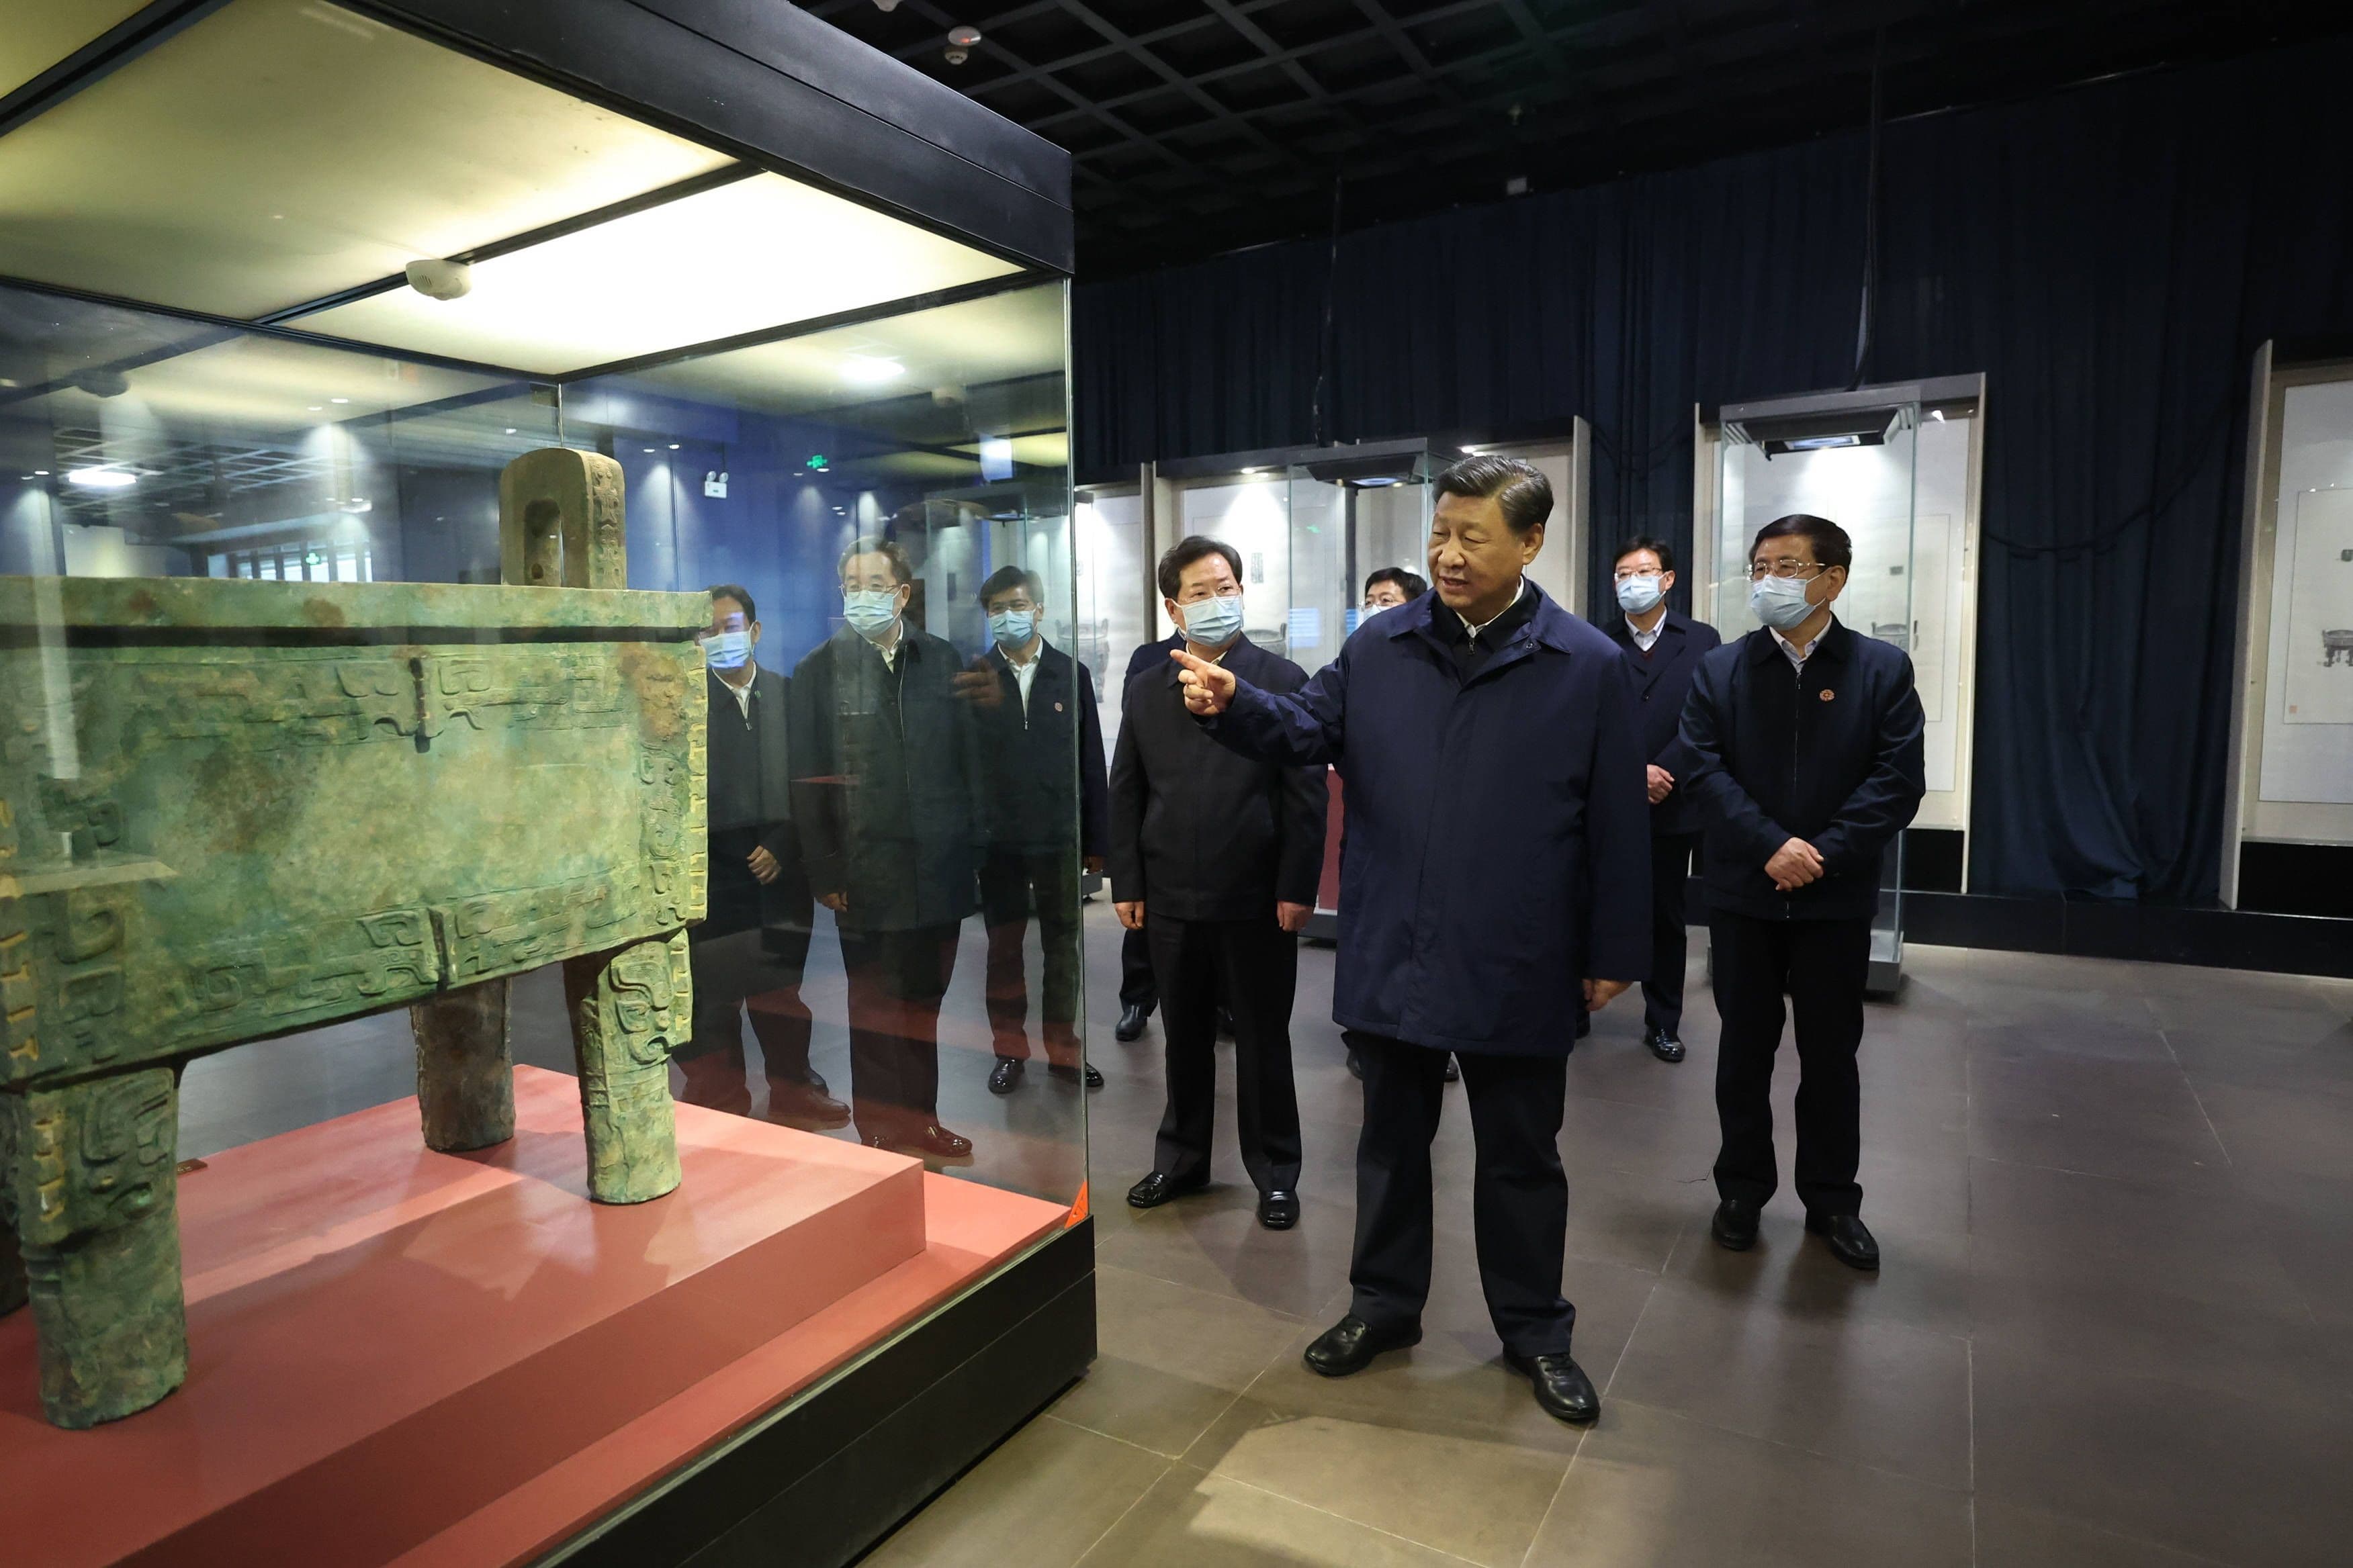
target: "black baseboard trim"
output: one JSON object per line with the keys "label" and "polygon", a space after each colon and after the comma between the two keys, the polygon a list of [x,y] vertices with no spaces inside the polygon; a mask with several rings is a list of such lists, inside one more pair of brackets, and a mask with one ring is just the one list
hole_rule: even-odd
{"label": "black baseboard trim", "polygon": [[1060,1233],[880,1351],[758,1423],[541,1563],[543,1568],[844,1568],[1085,1373],[1097,1353],[1092,1220]]}
{"label": "black baseboard trim", "polygon": [[2281,973],[2353,977],[2353,920],[2226,909],[2081,900],[2033,900],[1969,894],[1907,891],[1904,896],[1903,924],[1906,942],[2117,959]]}

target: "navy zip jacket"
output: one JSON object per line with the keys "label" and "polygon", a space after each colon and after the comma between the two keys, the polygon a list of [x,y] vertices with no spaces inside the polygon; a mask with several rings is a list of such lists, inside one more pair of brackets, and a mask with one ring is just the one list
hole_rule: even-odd
{"label": "navy zip jacket", "polygon": [[1366,620],[1332,663],[1288,698],[1241,684],[1228,712],[1207,726],[1236,751],[1289,763],[1333,763],[1346,783],[1334,1018],[1343,1026],[1437,1049],[1538,1057],[1569,1054],[1587,976],[1639,981],[1650,968],[1649,828],[1645,762],[1630,677],[1615,645],[1528,583],[1535,610],[1466,681],[1434,622],[1432,594]]}
{"label": "navy zip jacket", "polygon": [[[1793,668],[1770,632],[1760,628],[1704,658],[1683,711],[1682,742],[1699,764],[1683,787],[1699,805],[1705,825],[1705,879],[1712,908],[1764,919],[1867,919],[1877,908],[1883,849],[1913,818],[1925,793],[1924,717],[1908,654],[1888,643],[1859,635],[1834,618],[1800,673]],[[1793,836],[1812,845],[1824,859],[1824,877],[1788,895],[1776,889],[1763,867]]]}
{"label": "navy zip jacket", "polygon": [[1669,609],[1661,620],[1658,637],[1647,657],[1635,641],[1624,615],[1614,615],[1599,627],[1623,650],[1638,696],[1644,750],[1649,763],[1665,768],[1677,781],[1666,798],[1651,807],[1651,832],[1655,836],[1696,834],[1704,825],[1686,785],[1695,761],[1680,741],[1680,718],[1693,678],[1702,658],[1722,642],[1715,628]]}

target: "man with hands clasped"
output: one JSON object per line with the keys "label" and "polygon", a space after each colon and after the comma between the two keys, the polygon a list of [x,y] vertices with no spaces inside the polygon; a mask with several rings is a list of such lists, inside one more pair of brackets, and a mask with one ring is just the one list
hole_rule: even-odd
{"label": "man with hands clasped", "polygon": [[1652,961],[1643,989],[1646,1047],[1663,1062],[1680,1063],[1687,1054],[1679,1036],[1686,963],[1685,898],[1689,870],[1700,843],[1700,821],[1684,780],[1693,762],[1679,738],[1679,720],[1700,658],[1721,644],[1716,630],[1671,609],[1665,601],[1676,580],[1672,545],[1657,538],[1637,537],[1620,546],[1613,567],[1614,593],[1620,614],[1606,618],[1602,627],[1624,652],[1638,692],[1647,771],[1651,836]]}
{"label": "man with hands clasped", "polygon": [[[1245,758],[1217,743],[1187,713],[1176,665],[1163,660],[1131,679],[1111,771],[1110,870],[1113,900],[1123,926],[1146,933],[1162,1009],[1167,1099],[1152,1168],[1128,1193],[1130,1205],[1147,1209],[1208,1184],[1215,1107],[1217,1008],[1221,999],[1233,1015],[1238,1139],[1245,1167],[1259,1192],[1258,1220],[1270,1230],[1296,1225],[1302,1145],[1289,1029],[1297,974],[1297,935],[1312,910],[1325,841],[1326,784],[1323,764]],[[1295,689],[1306,678],[1296,665],[1252,644],[1243,631],[1241,560],[1231,545],[1195,535],[1179,542],[1162,557],[1156,574],[1169,616],[1185,635],[1184,656],[1278,690]]]}
{"label": "man with hands clasped", "polygon": [[1705,858],[1715,999],[1722,1023],[1715,1089],[1722,1141],[1714,1173],[1721,1200],[1711,1228],[1720,1246],[1744,1251],[1757,1241],[1760,1210],[1778,1187],[1770,1100],[1773,1063],[1790,1000],[1802,1076],[1796,1101],[1795,1184],[1807,1221],[1839,1259],[1860,1269],[1879,1267],[1878,1245],[1860,1218],[1858,1044],[1883,849],[1912,819],[1925,793],[1923,713],[1908,653],[1851,630],[1831,614],[1852,568],[1852,541],[1834,521],[1797,513],[1766,524],[1752,544],[1750,606],[1764,626],[1704,658],[1683,712],[1682,739],[1696,763],[1683,784],[1705,822]]}
{"label": "man with hands clasped", "polygon": [[1309,1369],[1334,1377],[1362,1371],[1379,1352],[1417,1343],[1433,1263],[1431,1142],[1440,1122],[1447,1052],[1458,1058],[1475,1139],[1474,1229],[1484,1298],[1511,1365],[1531,1377],[1539,1406],[1567,1422],[1593,1420],[1599,1396],[1570,1354],[1575,1310],[1561,1293],[1568,1193],[1557,1144],[1576,1021],[1643,976],[1651,947],[1645,757],[1627,663],[1607,637],[1553,602],[1524,574],[1541,549],[1554,500],[1542,471],[1516,458],[1471,457],[1439,479],[1428,555],[1435,591],[1366,621],[1333,662],[1290,697],[1257,687],[1248,673],[1178,650],[1187,707],[1227,746],[1272,763],[1335,764],[1346,786],[1335,1016],[1366,1069],[1350,1311],[1305,1351]]}

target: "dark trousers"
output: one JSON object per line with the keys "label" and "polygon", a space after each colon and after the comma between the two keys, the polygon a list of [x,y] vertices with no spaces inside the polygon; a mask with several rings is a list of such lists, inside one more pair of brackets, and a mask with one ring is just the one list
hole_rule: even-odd
{"label": "dark trousers", "polygon": [[1158,997],[1149,942],[1144,931],[1130,930],[1124,931],[1121,949],[1122,978],[1119,997],[1123,1009],[1131,1006],[1141,1007],[1147,1015],[1157,1007]]}
{"label": "dark trousers", "polygon": [[861,1132],[883,1131],[896,1123],[929,1124],[936,1120],[938,1076],[937,1028],[940,1005],[954,973],[959,926],[951,924],[888,931],[839,930],[849,996],[852,1111]]}
{"label": "dark trousers", "polygon": [[814,1019],[799,995],[811,932],[804,926],[777,925],[704,936],[699,929],[690,935],[690,963],[693,987],[692,1034],[685,1047],[673,1053],[687,1081],[679,1097],[685,1102],[748,1114],[751,1100],[742,1034],[747,1012],[770,1081],[801,1083],[810,1079],[809,1047]]}
{"label": "dark trousers", "polygon": [[[1561,1292],[1567,1207],[1567,1182],[1557,1146],[1565,1103],[1567,1058],[1456,1052],[1474,1134],[1473,1228],[1482,1289],[1495,1331],[1508,1351],[1525,1356],[1568,1352],[1576,1311]],[[1352,1313],[1379,1329],[1418,1326],[1432,1277],[1433,1219],[1430,1145],[1440,1121],[1445,1052],[1350,1030],[1343,1037],[1363,1064],[1365,1110],[1356,1159],[1356,1223],[1351,1268]]]}
{"label": "dark trousers", "polygon": [[1702,842],[1700,835],[1654,835],[1651,839],[1653,951],[1650,977],[1642,983],[1646,1027],[1663,1031],[1670,1038],[1678,1036],[1683,1010],[1687,952],[1685,917],[1687,880],[1693,858]]}
{"label": "dark trousers", "polygon": [[1714,1172],[1720,1196],[1766,1203],[1778,1188],[1770,1097],[1776,1051],[1784,1027],[1784,994],[1792,1006],[1801,1077],[1796,1099],[1795,1188],[1810,1215],[1859,1215],[1862,1191],[1856,1182],[1860,1149],[1858,1050],[1863,1025],[1862,999],[1869,962],[1870,918],[1827,921],[1772,921],[1717,911],[1711,920],[1715,997],[1722,1023],[1715,1086],[1722,1142]]}
{"label": "dark trousers", "polygon": [[1187,921],[1155,913],[1147,898],[1146,931],[1160,994],[1167,1100],[1155,1147],[1154,1170],[1185,1180],[1207,1176],[1210,1169],[1216,1100],[1216,1007],[1223,996],[1234,1018],[1238,1139],[1245,1169],[1259,1190],[1296,1190],[1303,1158],[1289,1028],[1297,972],[1297,940],[1279,928],[1271,910],[1262,919],[1239,921]]}
{"label": "dark trousers", "polygon": [[1033,910],[1039,931],[1042,953],[1041,1026],[1047,1058],[1057,1065],[1076,1066],[1081,1059],[1076,1027],[1081,984],[1078,857],[1074,849],[1034,851],[991,849],[981,868],[980,888],[987,936],[986,1005],[996,1056],[1026,1059],[1030,1053],[1026,1029],[1028,1007],[1024,943]]}

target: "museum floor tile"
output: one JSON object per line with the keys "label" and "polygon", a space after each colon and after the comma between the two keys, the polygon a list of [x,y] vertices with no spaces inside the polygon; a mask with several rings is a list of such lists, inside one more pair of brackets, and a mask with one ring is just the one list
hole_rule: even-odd
{"label": "museum floor tile", "polygon": [[[1110,1084],[1091,1103],[1103,1352],[1091,1374],[869,1554],[870,1568],[1020,1562],[1024,1568],[1475,1563],[1510,1568],[1917,1564],[2019,1568],[2285,1568],[2342,1562],[2353,1498],[2334,1478],[2353,1435],[2353,983],[1915,946],[1902,998],[1872,1006],[1864,1055],[1864,1205],[1886,1256],[1876,1279],[1842,1268],[1805,1236],[1787,1194],[1768,1208],[1759,1247],[1734,1256],[1708,1243],[1715,1024],[1695,935],[1685,1064],[1661,1065],[1639,1046],[1639,1007],[1606,1011],[1571,1061],[1564,1146],[1573,1205],[1565,1289],[1579,1307],[1576,1352],[1607,1395],[1600,1423],[1584,1434],[1546,1419],[1497,1357],[1468,1244],[1469,1126],[1452,1101],[1435,1153],[1442,1237],[1424,1343],[1355,1378],[1327,1383],[1300,1367],[1303,1344],[1345,1309],[1356,1095],[1327,1010],[1332,953],[1304,952],[1293,1038],[1308,1151],[1301,1228],[1279,1235],[1255,1226],[1222,1098],[1219,1186],[1141,1215],[1119,1199],[1147,1165],[1160,1104],[1157,1026],[1134,1047],[1111,1042],[1118,936],[1105,910],[1090,910],[1090,1040]],[[1786,1051],[1777,1100],[1785,1141],[1796,1063]]]}

